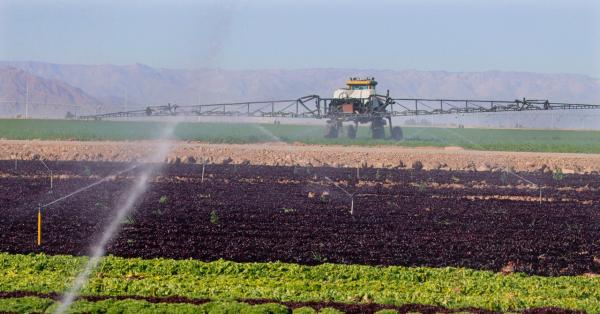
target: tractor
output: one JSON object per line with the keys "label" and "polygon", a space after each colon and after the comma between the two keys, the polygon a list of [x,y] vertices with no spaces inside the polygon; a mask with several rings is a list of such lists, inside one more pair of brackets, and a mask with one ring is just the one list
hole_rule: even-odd
{"label": "tractor", "polygon": [[349,138],[356,138],[359,124],[370,123],[371,134],[373,139],[381,139],[385,138],[385,129],[386,123],[389,123],[391,138],[400,141],[403,137],[402,128],[392,126],[391,114],[388,110],[388,106],[394,103],[393,99],[389,97],[389,90],[385,96],[376,94],[376,88],[377,82],[373,77],[361,78],[353,77],[346,81],[347,88],[340,88],[335,90],[333,96],[326,105],[325,113],[327,118],[327,124],[325,138],[337,138],[344,127],[343,122],[352,122],[346,128],[346,133]]}
{"label": "tractor", "polygon": [[551,102],[547,100],[518,99],[512,100],[489,100],[410,98],[391,98],[388,90],[385,96],[376,93],[377,83],[373,77],[359,78],[353,77],[346,81],[346,88],[335,89],[332,98],[322,98],[317,95],[309,95],[296,99],[231,102],[191,105],[170,105],[148,106],[144,109],[80,116],[79,119],[94,120],[117,118],[160,116],[198,116],[211,117],[215,116],[271,118],[277,119],[282,118],[299,118],[326,119],[326,138],[337,138],[340,133],[345,133],[350,138],[356,138],[359,124],[370,124],[371,135],[373,139],[382,139],[386,137],[385,127],[389,124],[391,140],[403,140],[403,131],[399,126],[392,127],[392,116],[402,117],[422,115],[494,113],[505,112],[596,109],[600,111],[600,105],[575,103]]}

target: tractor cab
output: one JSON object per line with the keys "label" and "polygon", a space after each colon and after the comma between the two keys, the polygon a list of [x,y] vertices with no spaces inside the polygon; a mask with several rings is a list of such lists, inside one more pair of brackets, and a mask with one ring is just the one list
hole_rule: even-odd
{"label": "tractor cab", "polygon": [[337,89],[334,92],[333,98],[340,99],[345,99],[349,98],[354,99],[359,99],[365,102],[371,96],[376,94],[375,88],[377,84],[374,78],[359,78],[353,77],[346,81],[347,88],[343,88]]}
{"label": "tractor cab", "polygon": [[349,90],[359,90],[372,89],[374,90],[377,83],[373,78],[360,79],[358,78],[352,78],[346,81]]}

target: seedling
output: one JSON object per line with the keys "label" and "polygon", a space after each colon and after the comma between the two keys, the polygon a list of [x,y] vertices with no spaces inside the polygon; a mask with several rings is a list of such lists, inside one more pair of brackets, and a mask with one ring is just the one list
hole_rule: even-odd
{"label": "seedling", "polygon": [[130,245],[135,243],[135,240],[131,239],[128,239],[127,242],[127,244],[131,244]]}
{"label": "seedling", "polygon": [[419,192],[425,192],[427,187],[427,186],[426,182],[422,181],[418,184],[418,188]]}
{"label": "seedling", "polygon": [[292,208],[282,208],[283,212],[286,213],[291,213],[296,212],[296,209]]}
{"label": "seedling", "polygon": [[122,223],[127,225],[131,225],[135,224],[135,219],[131,216],[126,216],[123,221]]}
{"label": "seedling", "polygon": [[212,210],[210,214],[210,221],[213,225],[217,225],[219,223],[219,219],[218,215],[215,210]]}
{"label": "seedling", "polygon": [[152,212],[158,215],[162,215],[162,211],[161,208],[164,204],[168,203],[168,197],[164,195],[160,197],[158,203],[159,203],[159,207],[158,207]]}
{"label": "seedling", "polygon": [[456,177],[457,176],[452,176],[452,178],[451,178],[454,183],[458,183],[460,182],[460,178]]}
{"label": "seedling", "polygon": [[323,263],[327,262],[327,258],[321,255],[320,253],[312,251],[312,256],[313,260],[319,263]]}
{"label": "seedling", "polygon": [[91,176],[91,169],[87,166],[85,166],[83,172],[84,175],[87,176]]}
{"label": "seedling", "polygon": [[95,207],[100,208],[108,208],[107,206],[100,202],[96,202],[98,203],[95,203]]}
{"label": "seedling", "polygon": [[161,204],[162,205],[167,203],[168,202],[168,198],[167,197],[163,195],[164,196],[161,196],[159,200],[159,204]]}
{"label": "seedling", "polygon": [[453,223],[449,220],[447,219],[443,219],[438,221],[436,221],[440,224],[445,225],[449,225]]}
{"label": "seedling", "polygon": [[378,168],[375,175],[375,179],[378,180],[382,179],[381,178],[381,170],[379,169]]}
{"label": "seedling", "polygon": [[552,176],[555,181],[561,181],[564,177],[564,175],[562,169],[557,167],[553,172],[553,174]]}
{"label": "seedling", "polygon": [[328,203],[330,198],[329,197],[329,193],[325,191],[326,192],[321,193],[320,197],[320,201],[323,203]]}
{"label": "seedling", "polygon": [[500,179],[503,184],[506,184],[508,180],[508,176],[506,172],[502,172],[501,176],[500,174]]}

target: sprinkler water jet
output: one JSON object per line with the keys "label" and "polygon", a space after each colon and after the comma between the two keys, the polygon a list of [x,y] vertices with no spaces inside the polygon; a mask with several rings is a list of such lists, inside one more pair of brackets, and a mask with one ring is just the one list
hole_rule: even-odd
{"label": "sprinkler water jet", "polygon": [[504,172],[512,175],[533,185],[537,188],[539,189],[539,204],[542,204],[542,186],[523,177],[515,173],[514,173],[507,168],[504,168]]}
{"label": "sprinkler water jet", "polygon": [[53,188],[53,175],[52,171],[42,159],[39,159],[39,160],[49,172],[50,176],[50,190],[54,189]]}
{"label": "sprinkler water jet", "polygon": [[203,183],[204,179],[205,170],[206,160],[207,159],[203,158],[202,170],[201,177],[201,183]]}
{"label": "sprinkler water jet", "polygon": [[168,123],[161,134],[159,144],[155,153],[147,160],[148,164],[142,171],[136,183],[126,192],[127,197],[121,206],[117,208],[116,213],[102,233],[99,242],[95,244],[92,248],[89,260],[82,271],[78,275],[71,286],[63,296],[61,300],[61,304],[57,309],[55,313],[64,313],[70,306],[77,297],[81,289],[86,283],[89,277],[98,265],[106,252],[106,247],[110,240],[118,233],[124,218],[128,216],[139,198],[144,194],[148,187],[152,175],[160,170],[164,160],[170,149],[170,142],[168,141],[172,136],[177,123]]}
{"label": "sprinkler water jet", "polygon": [[355,194],[353,193],[349,193],[347,190],[343,188],[338,184],[334,181],[329,178],[330,177],[325,176],[325,180],[326,179],[350,197],[350,206],[351,204],[350,213],[352,216],[354,212],[354,198]]}

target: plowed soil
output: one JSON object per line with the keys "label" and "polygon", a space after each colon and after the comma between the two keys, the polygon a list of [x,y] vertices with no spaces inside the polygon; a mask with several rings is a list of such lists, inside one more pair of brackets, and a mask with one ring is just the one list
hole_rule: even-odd
{"label": "plowed soil", "polygon": [[[365,166],[380,168],[419,168],[419,163],[425,169],[492,171],[511,168],[517,171],[532,172],[549,172],[559,168],[566,173],[600,173],[600,154],[541,153],[470,151],[455,147],[437,148],[412,148],[385,146],[375,147],[320,145],[291,145],[279,143],[253,144],[212,144],[193,142],[176,142],[168,158],[171,163],[176,161],[196,163],[206,160],[212,164],[245,164],[281,166],[286,165],[338,166],[347,167]],[[0,140],[0,160],[29,160],[38,158],[50,160],[105,161],[139,161],[144,160],[155,151],[156,142],[147,141],[125,142],[38,141]]]}

